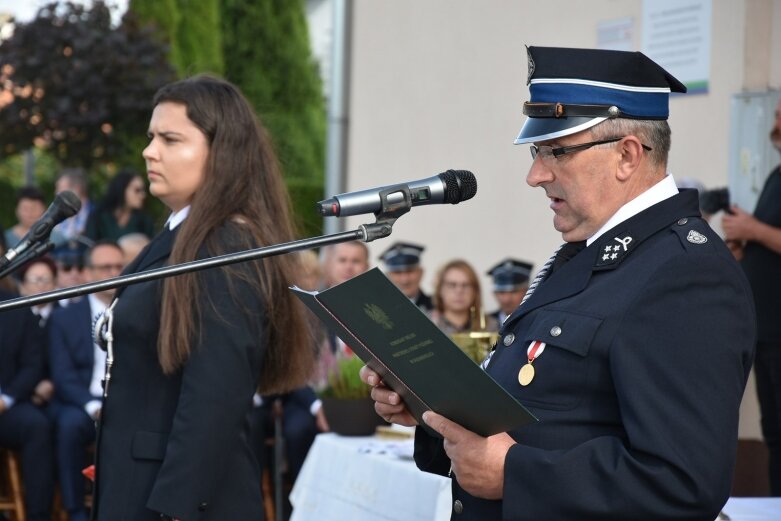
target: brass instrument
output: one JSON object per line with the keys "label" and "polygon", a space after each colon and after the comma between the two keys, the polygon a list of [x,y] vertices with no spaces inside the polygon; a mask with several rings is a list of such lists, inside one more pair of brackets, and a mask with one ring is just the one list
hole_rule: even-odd
{"label": "brass instrument", "polygon": [[492,347],[498,340],[498,332],[486,330],[486,322],[485,315],[482,309],[478,310],[475,306],[471,308],[472,318],[471,324],[478,324],[479,328],[464,332],[452,334],[451,338],[458,347],[463,351],[474,361],[479,364],[483,361]]}

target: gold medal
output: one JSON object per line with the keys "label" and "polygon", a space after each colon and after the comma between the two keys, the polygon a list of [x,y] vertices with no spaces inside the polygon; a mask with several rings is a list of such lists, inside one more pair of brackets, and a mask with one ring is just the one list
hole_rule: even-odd
{"label": "gold medal", "polygon": [[522,386],[526,386],[530,384],[534,378],[535,374],[535,369],[531,363],[526,363],[520,370],[518,376],[518,381]]}

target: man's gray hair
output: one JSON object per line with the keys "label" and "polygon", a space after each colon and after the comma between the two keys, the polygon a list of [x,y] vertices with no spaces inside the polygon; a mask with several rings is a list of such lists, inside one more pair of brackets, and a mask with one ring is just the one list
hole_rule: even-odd
{"label": "man's gray hair", "polygon": [[666,167],[671,143],[671,131],[667,120],[647,120],[623,118],[613,118],[596,125],[590,129],[594,140],[601,140],[615,137],[631,135],[638,137],[643,144],[653,149],[647,153],[652,165],[662,168]]}

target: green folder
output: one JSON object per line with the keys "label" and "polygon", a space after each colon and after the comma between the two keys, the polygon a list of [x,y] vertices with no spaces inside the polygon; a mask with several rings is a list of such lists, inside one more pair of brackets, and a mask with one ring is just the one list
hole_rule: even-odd
{"label": "green folder", "polygon": [[420,425],[433,434],[437,435],[426,426],[421,417],[425,411],[432,410],[484,437],[516,429],[537,420],[532,414],[454,344],[448,337],[379,270],[375,268],[330,289],[320,292],[308,292],[295,287],[291,288],[301,300],[371,368],[381,376],[384,382],[401,396]]}

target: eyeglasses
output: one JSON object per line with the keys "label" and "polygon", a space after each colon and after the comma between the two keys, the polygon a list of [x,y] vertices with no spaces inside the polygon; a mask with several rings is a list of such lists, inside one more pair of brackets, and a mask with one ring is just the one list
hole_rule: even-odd
{"label": "eyeglasses", "polygon": [[24,279],[24,284],[40,286],[45,285],[52,284],[55,280],[51,277],[32,277],[28,279]]}
{"label": "eyeglasses", "polygon": [[59,270],[64,271],[62,272],[68,273],[72,270],[74,270],[78,272],[82,272],[83,267],[79,265],[71,265],[65,264],[59,266]]}
{"label": "eyeglasses", "polygon": [[[538,146],[534,145],[530,145],[530,151],[533,159],[540,155],[541,159],[546,160],[552,157],[557,159],[564,155],[588,149],[594,146],[604,144],[616,142],[625,138],[627,136],[621,136],[607,139],[568,146],[560,147],[554,147],[547,145]],[[648,151],[653,149],[645,144],[641,144],[644,149]]]}
{"label": "eyeglasses", "polygon": [[121,271],[125,268],[123,264],[100,264],[98,265],[94,265],[90,266],[91,269],[97,271],[101,271],[105,272],[110,271]]}
{"label": "eyeglasses", "polygon": [[461,283],[449,281],[442,282],[442,288],[449,291],[464,290],[468,290],[473,288],[473,285],[470,283]]}
{"label": "eyeglasses", "polygon": [[134,188],[133,191],[138,194],[144,194],[146,193],[146,189],[142,187],[136,187],[138,188]]}

